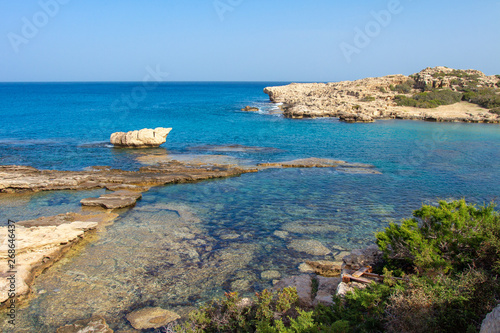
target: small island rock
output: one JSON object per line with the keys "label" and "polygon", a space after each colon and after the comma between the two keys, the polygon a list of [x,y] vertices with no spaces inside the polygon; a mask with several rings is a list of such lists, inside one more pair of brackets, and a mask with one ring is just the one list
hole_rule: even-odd
{"label": "small island rock", "polygon": [[166,142],[167,136],[172,129],[173,128],[163,128],[159,127],[154,129],[145,129],[127,132],[118,132],[111,134],[110,141],[115,147],[137,148],[157,147]]}

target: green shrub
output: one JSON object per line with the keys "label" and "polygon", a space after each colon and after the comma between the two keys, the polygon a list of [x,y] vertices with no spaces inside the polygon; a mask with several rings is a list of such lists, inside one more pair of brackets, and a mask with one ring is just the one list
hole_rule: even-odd
{"label": "green shrub", "polygon": [[443,90],[435,90],[428,92],[424,92],[416,94],[412,97],[408,97],[404,95],[397,95],[395,98],[395,102],[400,106],[408,106],[422,108],[435,108],[441,105],[446,105],[453,104],[459,102],[462,98],[462,93],[456,92],[449,90],[445,89]]}
{"label": "green shrub", "polygon": [[380,86],[379,88],[378,86],[378,90],[382,93],[387,93],[387,91],[384,87]]}
{"label": "green shrub", "polygon": [[396,85],[392,90],[402,94],[405,93],[411,93],[413,88],[414,88],[416,82],[412,79],[408,79],[407,81],[401,84]]}
{"label": "green shrub", "polygon": [[364,97],[360,100],[363,102],[371,102],[376,100],[376,98],[370,95],[368,95]]}
{"label": "green shrub", "polygon": [[385,231],[376,234],[378,247],[382,250],[390,268],[400,269],[407,273],[414,271],[427,274],[446,273],[450,271],[460,272],[469,267],[491,270],[497,274],[500,273],[500,218],[499,213],[495,211],[493,205],[482,207],[478,209],[472,205],[467,205],[464,200],[448,203],[441,201],[438,207],[424,205],[421,209],[414,211],[414,218],[403,221],[402,225],[391,224]]}
{"label": "green shrub", "polygon": [[489,110],[489,112],[495,114],[500,115],[500,107],[499,107],[497,108],[496,108]]}
{"label": "green shrub", "polygon": [[463,100],[476,104],[485,108],[492,109],[500,107],[500,95],[498,95],[496,89],[488,88],[483,88],[481,89],[475,89],[471,90],[469,89],[464,92],[463,96]]}

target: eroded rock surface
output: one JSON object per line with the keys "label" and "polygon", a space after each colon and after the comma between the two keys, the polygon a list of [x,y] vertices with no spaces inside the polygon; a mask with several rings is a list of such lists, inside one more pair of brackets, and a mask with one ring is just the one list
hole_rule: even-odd
{"label": "eroded rock surface", "polygon": [[141,193],[137,192],[130,191],[124,190],[121,190],[108,194],[101,195],[99,198],[87,198],[81,200],[81,204],[84,206],[103,207],[101,208],[112,209],[124,208],[127,207],[134,206],[138,200],[142,197]]}
{"label": "eroded rock surface", "polygon": [[139,330],[143,329],[154,328],[158,328],[166,325],[180,318],[180,316],[174,312],[157,307],[147,307],[133,312],[128,314],[126,317],[134,328]]}
{"label": "eroded rock surface", "polygon": [[81,320],[77,321],[73,324],[64,326],[57,329],[57,333],[113,333],[113,330],[109,328],[104,318],[100,316],[94,316],[89,319]]}
{"label": "eroded rock surface", "polygon": [[154,129],[145,129],[127,132],[118,132],[111,134],[110,141],[115,147],[137,148],[157,147],[166,142],[167,137],[172,128],[163,128],[159,127]]}
{"label": "eroded rock surface", "polygon": [[93,171],[74,171],[40,170],[31,167],[19,166],[0,166],[0,192],[10,192],[60,190],[83,190],[99,188],[115,188],[119,185],[129,185],[145,187],[158,186],[173,183],[181,183],[216,178],[236,176],[244,173],[257,171],[255,169],[241,168],[236,166],[218,165],[202,165],[195,163],[183,163],[175,161],[171,161],[154,166],[143,167],[136,171],[128,171],[113,169],[104,169]]}
{"label": "eroded rock surface", "polygon": [[[337,117],[344,122],[372,122],[377,119],[403,119],[437,121],[477,122],[494,123],[500,123],[500,116],[476,105],[465,102],[429,109],[397,106],[394,99],[400,92],[390,89],[405,82],[411,78],[402,74],[381,77],[331,83],[313,83],[301,84],[293,83],[286,86],[268,87],[263,90],[269,96],[271,101],[277,103],[284,103],[281,107],[285,117],[296,118]],[[445,67],[436,67],[434,68],[427,68],[418,73],[412,75],[417,86],[424,87],[442,88],[457,90],[466,83],[471,84],[466,77],[474,77],[476,86],[486,88],[499,88],[500,80],[497,76],[487,76],[479,71],[472,70],[458,71],[463,74],[454,75],[455,70]],[[405,95],[410,96],[419,90],[414,90]]]}
{"label": "eroded rock surface", "polygon": [[499,304],[493,311],[489,313],[483,321],[481,326],[480,333],[496,333],[500,332],[500,305]]}
{"label": "eroded rock surface", "polygon": [[116,218],[117,214],[82,215],[73,213],[69,213],[51,217],[46,217],[34,220],[19,222],[15,224],[16,248],[15,268],[9,267],[8,255],[9,243],[9,227],[0,227],[0,303],[5,302],[8,298],[9,282],[6,278],[12,275],[11,271],[15,271],[16,290],[17,298],[22,297],[29,293],[29,287],[35,277],[55,262],[73,245],[80,240],[87,231],[94,229],[100,224],[111,221]]}

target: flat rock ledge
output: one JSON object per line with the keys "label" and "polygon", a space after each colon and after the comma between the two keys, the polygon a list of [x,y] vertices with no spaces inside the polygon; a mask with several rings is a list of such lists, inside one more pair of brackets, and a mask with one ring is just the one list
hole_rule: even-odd
{"label": "flat rock ledge", "polygon": [[135,205],[137,201],[142,198],[142,193],[125,190],[120,190],[109,194],[102,195],[98,198],[90,198],[82,199],[81,202],[82,206],[100,207],[107,209],[116,209],[129,207]]}
{"label": "flat rock ledge", "polygon": [[157,307],[149,307],[145,308],[142,308],[126,315],[127,319],[135,329],[141,330],[142,329],[157,328],[165,326],[174,321],[181,318],[177,313]]}
{"label": "flat rock ledge", "polygon": [[[24,221],[15,223],[15,232],[17,241],[16,248],[15,282],[18,301],[26,297],[30,291],[30,286],[35,278],[58,260],[73,246],[83,238],[85,233],[115,219],[119,215],[111,213],[85,215],[73,213],[68,213],[50,217],[45,217],[34,220]],[[9,298],[10,280],[6,279],[12,276],[12,269],[8,263],[9,235],[8,226],[0,227],[0,302],[4,305]]]}
{"label": "flat rock ledge", "polygon": [[159,127],[154,129],[144,129],[127,132],[118,132],[111,134],[110,138],[110,142],[116,147],[131,148],[141,148],[158,147],[162,144],[166,142],[166,139],[172,128],[163,128]]}
{"label": "flat rock ledge", "polygon": [[256,172],[257,168],[241,168],[236,166],[220,165],[204,165],[173,161],[151,166],[143,167],[136,171],[127,171],[115,169],[104,168],[82,171],[39,170],[35,168],[26,166],[0,166],[0,193],[27,192],[34,192],[54,190],[85,190],[103,188],[114,190],[127,189],[141,191],[150,187],[176,183],[183,183],[210,179],[236,176],[250,172]]}

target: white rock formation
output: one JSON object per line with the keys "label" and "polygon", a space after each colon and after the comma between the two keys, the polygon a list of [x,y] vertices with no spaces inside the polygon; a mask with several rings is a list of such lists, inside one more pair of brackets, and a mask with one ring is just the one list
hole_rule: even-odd
{"label": "white rock formation", "polygon": [[166,142],[167,136],[172,129],[173,128],[163,128],[159,127],[154,129],[145,129],[127,132],[117,132],[112,134],[110,138],[111,143],[117,147],[140,148],[157,147]]}

